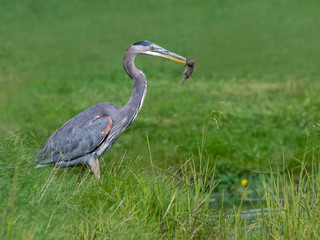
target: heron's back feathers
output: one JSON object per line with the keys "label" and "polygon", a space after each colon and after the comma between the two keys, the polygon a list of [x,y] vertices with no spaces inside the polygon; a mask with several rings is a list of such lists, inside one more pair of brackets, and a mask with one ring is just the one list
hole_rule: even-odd
{"label": "heron's back feathers", "polygon": [[106,113],[105,105],[101,104],[97,104],[79,114],[67,122],[49,137],[49,138],[37,152],[37,166],[41,167],[44,164],[53,163],[57,163],[61,161],[71,161],[91,153],[106,139],[112,126],[112,119]]}

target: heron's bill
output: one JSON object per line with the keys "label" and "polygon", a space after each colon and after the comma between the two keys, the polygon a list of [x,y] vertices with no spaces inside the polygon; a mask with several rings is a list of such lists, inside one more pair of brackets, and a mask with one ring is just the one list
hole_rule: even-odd
{"label": "heron's bill", "polygon": [[182,60],[178,58],[172,56],[162,55],[162,57],[166,58],[179,62],[186,64],[186,60]]}
{"label": "heron's bill", "polygon": [[149,55],[157,56],[169,59],[186,64],[186,58],[183,57],[179,55],[174,53],[161,48],[157,49],[152,50],[154,51],[147,51],[143,53]]}

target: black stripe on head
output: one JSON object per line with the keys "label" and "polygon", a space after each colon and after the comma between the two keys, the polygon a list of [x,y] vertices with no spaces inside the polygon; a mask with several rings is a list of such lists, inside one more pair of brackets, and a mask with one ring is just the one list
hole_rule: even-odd
{"label": "black stripe on head", "polygon": [[149,46],[153,44],[149,41],[145,40],[141,41],[138,42],[133,44],[134,45],[136,45]]}

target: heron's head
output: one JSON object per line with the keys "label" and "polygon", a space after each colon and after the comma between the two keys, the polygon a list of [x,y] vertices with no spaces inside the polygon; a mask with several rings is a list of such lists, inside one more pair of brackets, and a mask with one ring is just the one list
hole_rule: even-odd
{"label": "heron's head", "polygon": [[135,53],[136,55],[141,54],[151,55],[156,56],[167,58],[172,60],[180,62],[185,63],[187,59],[179,55],[169,51],[149,41],[143,40],[145,41],[140,41],[134,44],[130,47]]}

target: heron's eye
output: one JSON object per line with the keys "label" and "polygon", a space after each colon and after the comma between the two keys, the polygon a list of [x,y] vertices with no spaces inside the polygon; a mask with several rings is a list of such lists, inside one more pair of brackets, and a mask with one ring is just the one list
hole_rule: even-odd
{"label": "heron's eye", "polygon": [[150,46],[150,50],[154,50],[154,46]]}

